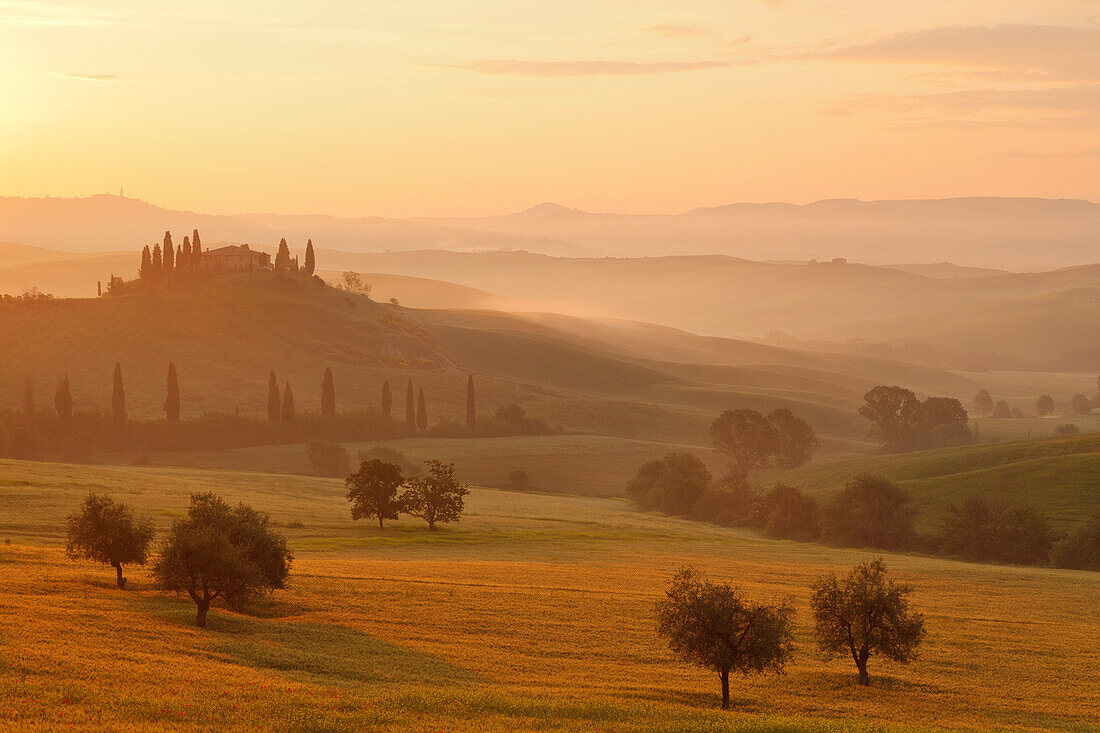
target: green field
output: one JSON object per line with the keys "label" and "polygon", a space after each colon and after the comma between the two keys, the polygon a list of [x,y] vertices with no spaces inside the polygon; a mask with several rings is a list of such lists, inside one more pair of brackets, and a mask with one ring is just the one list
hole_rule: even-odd
{"label": "green field", "polygon": [[911,453],[870,456],[833,461],[815,461],[797,469],[769,473],[764,479],[769,483],[789,483],[815,494],[827,495],[841,488],[855,475],[869,473],[895,480],[910,491],[920,509],[917,522],[927,528],[938,518],[946,503],[957,502],[969,494],[975,493],[1012,502],[1028,503],[1045,509],[1056,524],[1069,525],[1084,520],[1092,506],[1100,505],[1100,432],[1083,435],[1001,443],[992,443]]}
{"label": "green field", "polygon": [[[419,521],[403,519],[384,530],[350,521],[341,481],[229,471],[88,466],[0,461],[0,609],[6,621],[0,633],[0,727],[177,730],[184,728],[323,730],[746,730],[750,731],[963,729],[1086,730],[1100,726],[1100,689],[1094,671],[1100,664],[1100,573],[976,565],[914,556],[887,555],[891,570],[915,587],[914,602],[926,614],[930,635],[922,657],[909,666],[873,661],[871,689],[858,687],[851,663],[824,660],[812,645],[807,612],[808,584],[820,572],[847,567],[870,556],[866,552],[763,539],[751,534],[635,512],[624,500],[473,490],[463,521],[432,534]],[[195,629],[191,602],[156,592],[146,571],[131,567],[129,590],[117,591],[110,568],[66,561],[60,552],[64,518],[89,490],[110,492],[154,516],[161,531],[184,510],[189,492],[211,490],[266,510],[283,526],[296,557],[289,589],[240,613],[215,607],[206,630]],[[784,675],[737,679],[732,712],[720,713],[715,675],[675,662],[653,630],[652,607],[670,573],[691,563],[762,598],[790,595],[799,610],[796,656]]]}

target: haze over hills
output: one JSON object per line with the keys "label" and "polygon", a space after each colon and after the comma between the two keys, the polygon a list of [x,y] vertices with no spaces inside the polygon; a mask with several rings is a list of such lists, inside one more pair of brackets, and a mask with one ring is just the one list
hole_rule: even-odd
{"label": "haze over hills", "polygon": [[21,348],[0,354],[0,394],[5,404],[18,405],[28,375],[41,401],[46,402],[60,376],[69,374],[78,410],[106,407],[114,362],[124,365],[128,409],[133,415],[160,416],[166,364],[173,361],[179,370],[185,415],[214,409],[264,414],[268,370],[292,384],[299,409],[307,410],[319,400],[321,372],[330,365],[336,376],[339,409],[377,405],[382,379],[390,380],[398,394],[409,377],[426,390],[431,421],[464,415],[466,373],[475,373],[483,411],[514,401],[558,427],[605,435],[708,444],[707,429],[716,412],[730,406],[764,409],[786,406],[804,416],[828,438],[862,440],[866,427],[855,411],[864,392],[877,383],[904,383],[937,394],[972,395],[978,385],[967,378],[886,360],[842,355],[814,354],[627,324],[596,325],[560,316],[524,316],[485,311],[412,311],[371,302],[304,278],[281,283],[268,274],[223,277],[194,287],[116,297],[34,304],[1,304],[0,341],[11,343],[20,334]]}
{"label": "haze over hills", "polygon": [[1100,234],[1100,205],[1088,201],[1008,198],[971,198],[885,201],[827,200],[801,206],[783,203],[740,204],[692,210],[678,215],[593,214],[548,203],[514,214],[476,218],[343,218],[320,215],[276,215],[272,214],[208,215],[159,207],[139,200],[110,195],[98,195],[86,198],[0,198],[0,238],[46,248],[84,252],[140,248],[150,242],[150,233],[172,230],[179,236],[199,227],[205,242],[245,242],[272,247],[284,235],[293,246],[302,246],[309,236],[318,247],[356,251],[427,249],[475,250],[509,248],[562,256],[657,256],[679,254],[721,254],[753,260],[797,260],[845,258],[875,264],[914,262],[916,252],[923,261],[1005,269],[1050,269],[1095,261]]}

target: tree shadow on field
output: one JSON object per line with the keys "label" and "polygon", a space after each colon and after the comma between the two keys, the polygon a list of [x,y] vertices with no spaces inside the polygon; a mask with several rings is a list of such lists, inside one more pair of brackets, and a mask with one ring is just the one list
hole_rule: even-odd
{"label": "tree shadow on field", "polygon": [[418,684],[455,685],[480,681],[478,675],[454,665],[434,655],[378,639],[352,628],[332,624],[254,621],[239,620],[244,628],[218,639],[216,650],[234,661],[258,669],[275,670],[295,680],[314,681],[318,678],[351,682],[397,682]]}
{"label": "tree shadow on field", "polygon": [[[661,703],[668,703],[690,707],[702,710],[721,710],[721,694],[705,691],[691,692],[672,690],[631,690],[630,695],[638,699]],[[737,712],[750,713],[756,713],[762,710],[759,700],[747,697],[738,697],[735,691],[731,688],[730,710]]]}
{"label": "tree shadow on field", "polygon": [[170,597],[138,597],[149,613],[174,624],[194,630],[205,643],[196,646],[194,636],[181,637],[181,642],[191,647],[193,652],[217,660],[263,670],[273,670],[295,681],[312,682],[430,683],[436,685],[455,685],[481,682],[480,676],[431,654],[378,639],[355,629],[340,625],[239,615],[219,607],[212,607],[204,630],[195,627],[195,605]]}

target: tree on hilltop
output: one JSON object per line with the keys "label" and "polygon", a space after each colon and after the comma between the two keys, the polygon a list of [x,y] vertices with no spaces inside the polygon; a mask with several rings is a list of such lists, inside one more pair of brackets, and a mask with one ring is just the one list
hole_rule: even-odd
{"label": "tree on hilltop", "polygon": [[174,363],[169,363],[166,387],[166,400],[164,405],[164,409],[166,414],[166,421],[170,424],[178,423],[180,415],[180,395],[177,375]]}
{"label": "tree on hilltop", "polygon": [[794,608],[785,600],[772,604],[759,604],[748,600],[741,591],[726,584],[714,584],[692,568],[684,568],[673,577],[664,597],[655,604],[657,633],[668,638],[670,650],[682,659],[717,672],[720,678],[722,691],[722,709],[730,708],[729,675],[732,670],[745,675],[770,671],[780,673],[793,651]]}
{"label": "tree on hilltop", "polygon": [[201,243],[199,232],[196,228],[192,233],[191,244],[192,246],[190,255],[188,259],[192,270],[197,271],[199,268],[202,256]]}
{"label": "tree on hilltop", "polygon": [[279,243],[273,269],[277,272],[287,272],[290,268],[290,255],[288,246],[285,238],[282,238]]}
{"label": "tree on hilltop", "polygon": [[413,384],[411,378],[407,382],[406,403],[406,424],[413,429],[416,425],[415,398]]}
{"label": "tree on hilltop", "polygon": [[397,520],[404,504],[398,494],[398,490],[404,482],[400,466],[376,459],[361,462],[358,471],[348,476],[345,482],[348,501],[352,504],[351,513],[353,520],[364,518],[377,518],[380,529],[384,529],[384,520]]}
{"label": "tree on hilltop", "polygon": [[66,519],[67,533],[66,555],[73,559],[87,559],[110,565],[116,570],[116,584],[119,589],[125,588],[126,580],[123,576],[123,565],[134,563],[144,565],[148,556],[148,548],[154,534],[153,520],[143,517],[135,518],[130,505],[114,501],[110,496],[91,493],[87,496],[80,509]]}
{"label": "tree on hilltop", "polygon": [[279,390],[275,372],[271,371],[269,375],[267,409],[268,418],[270,422],[278,422],[281,415],[281,403]]}
{"label": "tree on hilltop", "polygon": [[335,417],[336,411],[336,401],[334,383],[332,371],[330,367],[326,367],[322,380],[321,413],[322,417],[329,418]]}
{"label": "tree on hilltop", "polygon": [[163,272],[163,266],[162,253],[160,243],[155,243],[152,252],[152,270],[158,278]]}
{"label": "tree on hilltop", "polygon": [[145,280],[153,278],[152,265],[152,261],[151,250],[147,244],[142,250],[141,263],[139,269],[139,278]]}
{"label": "tree on hilltop", "polygon": [[170,232],[166,231],[163,244],[163,268],[166,274],[170,274],[174,267],[174,257],[175,249]]}
{"label": "tree on hilltop", "polygon": [[882,557],[858,566],[842,581],[833,572],[819,577],[812,586],[811,606],[820,649],[831,654],[850,655],[858,668],[860,685],[870,685],[867,663],[872,654],[879,654],[902,664],[916,658],[918,648],[926,635],[923,616],[909,608],[908,597],[912,589],[887,578],[887,569]]}
{"label": "tree on hilltop", "polygon": [[305,254],[305,260],[303,270],[306,274],[312,276],[315,271],[315,254],[311,239],[308,239]]}
{"label": "tree on hilltop", "polygon": [[179,593],[186,592],[197,606],[196,626],[205,627],[210,604],[219,597],[231,605],[261,594],[285,587],[292,559],[285,537],[275,532],[267,514],[242,503],[234,508],[212,493],[192,494],[187,517],[174,522],[153,571],[160,587]]}
{"label": "tree on hilltop", "polygon": [[407,490],[402,493],[400,500],[403,510],[412,516],[424,519],[428,524],[430,530],[436,530],[436,523],[444,523],[458,520],[464,508],[464,498],[469,492],[467,487],[455,478],[453,464],[445,464],[437,460],[428,460],[427,464],[429,469],[427,476],[410,479],[406,484]]}

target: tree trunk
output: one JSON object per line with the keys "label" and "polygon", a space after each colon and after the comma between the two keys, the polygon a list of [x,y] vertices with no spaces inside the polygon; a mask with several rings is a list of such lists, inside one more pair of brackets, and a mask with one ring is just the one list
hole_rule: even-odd
{"label": "tree trunk", "polygon": [[721,706],[723,710],[728,710],[730,706],[729,677],[729,669],[725,669],[721,671],[722,695],[722,704]]}
{"label": "tree trunk", "polygon": [[125,589],[126,580],[123,576],[123,572],[121,563],[112,563],[112,565],[116,570],[116,582],[119,589]]}
{"label": "tree trunk", "polygon": [[383,521],[383,517],[380,513],[378,516],[378,520],[380,529],[384,529]]}
{"label": "tree trunk", "polygon": [[197,610],[196,625],[201,628],[205,628],[207,615],[210,605],[210,601],[201,600],[197,602]]}
{"label": "tree trunk", "polygon": [[869,656],[868,650],[863,649],[856,660],[857,666],[859,673],[859,684],[865,686],[869,686],[869,676],[867,670],[867,664]]}

